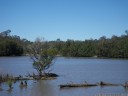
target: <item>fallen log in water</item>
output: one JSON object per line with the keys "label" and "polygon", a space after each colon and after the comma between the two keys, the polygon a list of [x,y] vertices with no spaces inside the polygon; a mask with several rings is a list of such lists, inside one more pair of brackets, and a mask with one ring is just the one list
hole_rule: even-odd
{"label": "fallen log in water", "polygon": [[125,84],[121,86],[124,86],[122,87],[128,88],[128,84]]}
{"label": "fallen log in water", "polygon": [[56,79],[56,77],[42,77],[41,80],[52,80]]}
{"label": "fallen log in water", "polygon": [[103,86],[119,86],[121,84],[114,84],[101,81],[102,82],[98,83],[98,85]]}
{"label": "fallen log in water", "polygon": [[34,80],[34,78],[32,77],[24,77],[20,78],[14,77],[13,80]]}
{"label": "fallen log in water", "polygon": [[3,75],[5,74],[0,74],[0,83],[4,82],[8,82],[6,81],[10,80],[16,81],[21,80],[53,80],[57,78],[59,76],[57,74],[53,73],[46,73],[40,76],[39,75],[35,75],[33,72],[33,75],[32,75],[28,73],[29,74],[25,76],[21,76],[21,75],[15,77],[11,75],[7,74]]}
{"label": "fallen log in water", "polygon": [[122,85],[123,87],[128,88],[128,81],[126,81],[125,84]]}
{"label": "fallen log in water", "polygon": [[26,77],[22,78],[15,78],[13,79],[17,81],[18,80],[53,80],[57,78],[55,77],[33,77],[35,78],[31,77]]}
{"label": "fallen log in water", "polygon": [[[85,87],[98,86],[119,86],[121,84],[116,84],[108,83],[101,81],[100,83],[94,84],[90,84],[86,83],[82,84],[72,84],[74,83],[66,84],[62,84],[61,83],[60,88],[69,87]],[[124,85],[128,87],[128,83],[127,85]]]}
{"label": "fallen log in water", "polygon": [[60,88],[69,87],[86,87],[97,86],[97,84],[62,84],[61,83]]}

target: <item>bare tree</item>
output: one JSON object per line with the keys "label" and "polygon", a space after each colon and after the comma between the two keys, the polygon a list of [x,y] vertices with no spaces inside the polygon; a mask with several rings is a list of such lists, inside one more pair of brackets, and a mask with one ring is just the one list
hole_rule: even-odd
{"label": "bare tree", "polygon": [[33,61],[33,66],[37,71],[40,77],[43,75],[41,74],[45,74],[45,71],[49,69],[53,64],[53,62],[52,62],[55,56],[53,55],[55,54],[49,54],[49,52],[47,51],[49,51],[48,47],[47,42],[46,42],[40,38],[37,38],[34,43],[30,46],[29,47],[29,51],[30,57]]}

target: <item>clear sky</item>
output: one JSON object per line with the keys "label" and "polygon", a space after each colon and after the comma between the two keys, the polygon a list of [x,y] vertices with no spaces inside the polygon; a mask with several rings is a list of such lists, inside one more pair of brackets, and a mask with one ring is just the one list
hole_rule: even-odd
{"label": "clear sky", "polygon": [[121,36],[119,35],[125,34],[124,30],[128,29],[128,0],[0,0],[0,32],[10,29],[12,31],[11,34],[20,36],[22,38],[26,38],[26,39],[34,41],[36,37],[44,37],[47,41],[53,40],[57,40],[55,39],[60,38],[62,40],[72,39],[75,40],[83,40],[93,38],[93,39],[97,39],[102,36],[110,37],[113,35]]}

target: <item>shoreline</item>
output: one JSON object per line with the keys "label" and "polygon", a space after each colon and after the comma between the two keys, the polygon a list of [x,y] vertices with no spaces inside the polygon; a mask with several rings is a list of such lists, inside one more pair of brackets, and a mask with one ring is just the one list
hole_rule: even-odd
{"label": "shoreline", "polygon": [[[85,57],[73,56],[75,57],[71,56],[65,56],[57,55],[54,57],[58,57],[71,58],[81,58],[94,59],[110,59],[123,60],[128,60],[128,58],[120,58],[108,57],[101,57],[95,56],[89,57]],[[29,55],[27,53],[26,55],[16,56],[0,56],[0,58],[7,57],[29,57]]]}

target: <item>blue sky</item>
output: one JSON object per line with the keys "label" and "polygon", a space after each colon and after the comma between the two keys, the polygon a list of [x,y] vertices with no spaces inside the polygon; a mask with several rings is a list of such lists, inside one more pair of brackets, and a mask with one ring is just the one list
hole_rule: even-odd
{"label": "blue sky", "polygon": [[115,35],[119,36],[123,34],[125,34],[124,30],[128,29],[128,0],[0,0],[0,32],[10,29],[12,31],[11,34],[20,36],[22,38],[26,38],[26,39],[34,41],[36,37],[44,37],[47,41],[53,40],[57,40],[55,39],[60,38],[62,40],[72,39],[75,40],[83,40],[93,38],[93,39],[97,39],[101,37],[101,36],[105,36],[109,38],[113,35]]}

